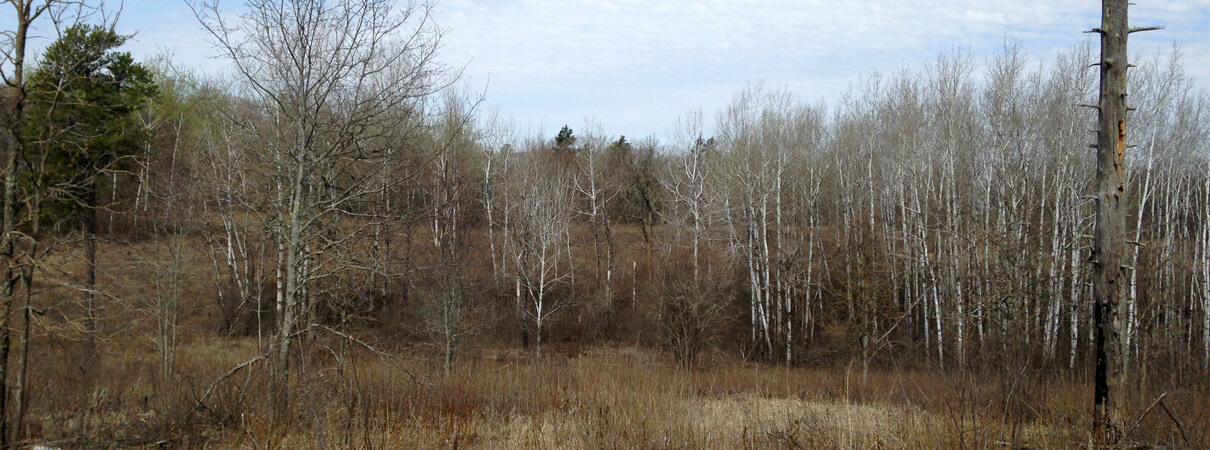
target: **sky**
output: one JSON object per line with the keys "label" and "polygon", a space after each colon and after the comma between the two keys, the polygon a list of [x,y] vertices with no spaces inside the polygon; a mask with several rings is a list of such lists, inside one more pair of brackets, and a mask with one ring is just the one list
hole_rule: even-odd
{"label": "sky", "polygon": [[[1082,32],[1100,24],[1099,0],[764,0],[441,0],[433,10],[432,21],[444,31],[439,59],[462,72],[465,85],[484,94],[483,110],[511,119],[521,131],[552,136],[565,124],[579,130],[589,122],[609,134],[664,139],[671,134],[677,119],[696,107],[710,117],[748,85],[784,86],[806,101],[836,104],[848,87],[875,72],[919,71],[943,53],[966,48],[980,64],[1014,39],[1033,61],[1049,60],[1056,52],[1096,37]],[[126,47],[138,60],[169,52],[178,65],[210,73],[223,72],[225,66],[184,0],[125,0],[118,26],[119,32],[137,34]],[[1210,0],[1136,0],[1130,11],[1132,26],[1165,26],[1164,30],[1131,35],[1131,53],[1167,51],[1177,42],[1183,51],[1186,70],[1203,90],[1210,88]],[[222,8],[236,13],[243,7],[243,0],[220,0]],[[0,20],[13,23],[6,4]],[[111,9],[121,2],[108,0]]]}

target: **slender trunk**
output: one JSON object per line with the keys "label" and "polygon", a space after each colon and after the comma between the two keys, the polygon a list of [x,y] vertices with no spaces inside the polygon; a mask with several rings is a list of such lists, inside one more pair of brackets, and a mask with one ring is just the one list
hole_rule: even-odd
{"label": "slender trunk", "polygon": [[[276,341],[274,389],[275,405],[278,414],[285,414],[287,410],[289,377],[289,349],[299,308],[298,304],[305,281],[301,279],[300,271],[302,264],[300,258],[304,247],[302,236],[302,220],[304,187],[303,178],[305,169],[302,164],[298,164],[293,175],[290,206],[287,227],[288,234],[285,238],[284,290],[283,301],[279,306],[280,310],[278,335]],[[284,419],[284,415],[279,415],[279,419]]]}
{"label": "slender trunk", "polygon": [[772,361],[775,357],[772,338],[773,330],[770,326],[770,317],[778,307],[773,286],[770,250],[768,235],[769,226],[768,221],[768,196],[762,198],[760,214],[760,265],[762,278],[761,282],[763,294],[763,300],[761,304],[762,327],[765,337],[767,357]]}
{"label": "slender trunk", "polygon": [[605,303],[609,311],[613,312],[612,287],[612,277],[614,270],[615,247],[614,238],[608,215],[604,214],[602,216],[607,246],[606,261],[606,278],[604,287],[605,291]]}
{"label": "slender trunk", "polygon": [[[568,271],[570,280],[569,280],[571,295],[575,296],[575,280],[574,259],[572,255],[571,232],[570,228],[567,228],[564,233],[566,247],[566,251],[568,259]],[[558,258],[556,255],[556,262]],[[555,270],[558,270],[556,266]]]}
{"label": "slender trunk", "polygon": [[1210,162],[1208,162],[1205,176],[1204,192],[1206,196],[1203,200],[1204,208],[1201,250],[1202,274],[1202,314],[1203,354],[1202,369],[1210,372]]}
{"label": "slender trunk", "polygon": [[491,174],[490,163],[485,167],[484,200],[485,212],[489,237],[489,249],[493,272],[493,279],[498,286],[502,273],[497,260],[497,251],[495,233],[495,222],[493,214],[494,201],[492,197],[490,180]]}
{"label": "slender trunk", "polygon": [[[805,274],[805,282],[803,286],[802,328],[804,332],[810,328],[811,324],[811,307],[813,279],[815,241],[818,223],[813,202],[809,207],[808,216],[808,227],[807,250]],[[807,344],[810,344],[810,337],[805,335]]]}
{"label": "slender trunk", "polygon": [[[759,325],[761,321],[758,311],[761,300],[760,285],[756,267],[756,260],[750,249],[747,256],[750,290],[750,338],[754,346],[757,346],[759,342],[757,334]],[[752,237],[749,231],[749,243],[751,246]]]}
{"label": "slender trunk", "polygon": [[[13,271],[17,269],[15,246],[12,239],[15,226],[15,207],[17,188],[17,169],[18,155],[22,147],[19,123],[24,99],[21,95],[22,91],[18,88],[12,110],[5,112],[12,115],[13,125],[8,131],[5,155],[2,222],[0,252],[3,259],[3,309],[2,313],[4,318],[0,323],[0,427],[8,427],[8,378],[12,320],[15,315],[15,289],[17,281]],[[24,44],[24,27],[19,27],[16,43],[18,72],[20,70]],[[0,428],[0,448],[8,448],[8,428]],[[20,86],[20,72],[17,73],[15,86]]]}
{"label": "slender trunk", "polygon": [[[113,225],[115,217],[114,209],[108,208],[108,219],[106,225],[106,235],[111,238],[113,234]],[[113,205],[117,203],[117,189],[111,189],[111,196],[110,205]],[[117,173],[115,172],[111,174],[111,186],[117,186]]]}
{"label": "slender trunk", "polygon": [[1059,318],[1061,311],[1062,283],[1059,276],[1060,270],[1063,264],[1062,257],[1061,229],[1062,222],[1061,217],[1060,198],[1062,190],[1060,186],[1056,186],[1053,208],[1051,244],[1051,257],[1048,280],[1050,304],[1048,308],[1045,331],[1045,357],[1048,361],[1053,358],[1056,352],[1059,329]]}
{"label": "slender trunk", "polygon": [[83,230],[85,261],[85,286],[84,305],[86,313],[85,328],[88,334],[87,343],[89,358],[94,358],[96,354],[96,302],[96,293],[97,243],[96,235],[97,229],[97,216],[96,207],[97,187],[94,180],[88,188],[84,202],[85,208]]}
{"label": "slender trunk", "polygon": [[[28,406],[26,384],[26,377],[28,370],[31,340],[30,333],[33,269],[28,267],[23,269],[22,281],[24,293],[24,303],[21,310],[20,357],[16,379],[13,385],[13,401],[14,405],[11,426],[8,430],[7,442],[15,443],[21,441],[23,426],[23,420]],[[37,224],[33,227],[36,231]]]}
{"label": "slender trunk", "polygon": [[1081,266],[1080,227],[1079,208],[1073,208],[1072,213],[1070,259],[1071,263],[1070,276],[1070,310],[1069,314],[1070,328],[1070,351],[1068,365],[1068,369],[1074,369],[1079,347],[1079,328],[1080,294],[1083,288],[1084,281],[1081,277]]}
{"label": "slender trunk", "polygon": [[[955,306],[956,337],[955,348],[960,372],[965,371],[966,365],[965,340],[965,329],[966,323],[962,272],[961,267],[961,254],[959,250],[959,223],[957,218],[961,212],[955,194],[956,187],[952,186],[948,191],[949,207],[949,213],[947,219],[951,236],[950,254],[951,264],[951,283],[953,287],[953,298]],[[955,183],[953,163],[951,159],[950,178],[951,185]]]}
{"label": "slender trunk", "polygon": [[15,261],[15,251],[11,235],[14,228],[14,199],[16,184],[16,167],[18,146],[15,142],[8,146],[8,153],[6,157],[6,171],[4,179],[3,222],[2,237],[3,247],[0,251],[4,259],[3,298],[3,319],[0,329],[0,448],[8,448],[9,442],[7,404],[9,358],[11,342],[10,338],[11,321],[14,316],[15,299],[14,298],[16,281],[13,276]]}
{"label": "slender trunk", "polygon": [[983,251],[980,258],[983,262],[983,266],[980,271],[982,278],[979,284],[980,292],[978,292],[979,303],[977,309],[978,336],[980,353],[984,352],[985,334],[984,324],[985,320],[984,295],[990,295],[992,291],[991,286],[992,271],[991,264],[992,259],[991,250],[992,230],[991,226],[992,198],[992,182],[989,174],[989,179],[986,184],[984,192],[984,202],[985,206],[983,224]]}
{"label": "slender trunk", "polygon": [[[13,240],[16,221],[17,170],[18,156],[25,149],[21,129],[26,101],[24,79],[27,33],[31,24],[47,8],[35,6],[31,3],[21,2],[18,9],[17,23],[11,34],[11,52],[6,55],[12,66],[5,84],[12,88],[12,96],[8,103],[6,133],[8,140],[4,157],[3,205],[0,236],[0,263],[3,267],[3,286],[0,293],[4,319],[0,323],[0,393],[0,428],[0,448],[8,448],[11,442],[10,435],[19,436],[18,426],[9,423],[8,407],[10,339],[11,320],[14,316],[15,299],[13,298],[15,283],[14,271],[17,267]],[[23,334],[22,339],[28,341]]]}
{"label": "slender trunk", "polygon": [[[530,295],[534,298],[535,322],[535,353],[540,359],[541,355],[542,333],[543,320],[545,312],[544,307],[545,294],[547,281],[547,264],[548,264],[547,245],[544,241],[539,256],[539,265],[540,269],[538,279],[538,290],[536,296]],[[557,258],[554,263],[557,271]],[[557,247],[554,252],[558,252]]]}
{"label": "slender trunk", "polygon": [[700,244],[702,231],[700,207],[695,200],[692,213],[694,222],[693,241],[693,261],[694,279],[695,287],[700,287]]}
{"label": "slender trunk", "polygon": [[[1130,268],[1138,267],[1141,245],[1139,245],[1141,238],[1144,212],[1150,197],[1151,184],[1155,155],[1154,136],[1153,134],[1149,151],[1148,163],[1145,172],[1143,185],[1140,194],[1139,204],[1135,224],[1134,244],[1131,257]],[[1136,329],[1138,292],[1137,282],[1138,270],[1131,270],[1130,279],[1129,295],[1126,299],[1127,303],[1127,317],[1123,332],[1122,365],[1124,370],[1128,368],[1129,355]]]}

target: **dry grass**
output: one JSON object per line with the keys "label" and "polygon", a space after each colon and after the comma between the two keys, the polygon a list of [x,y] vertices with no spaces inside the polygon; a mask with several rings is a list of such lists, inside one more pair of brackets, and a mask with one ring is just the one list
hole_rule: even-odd
{"label": "dry grass", "polygon": [[[66,373],[50,374],[30,416],[34,440],[73,447],[147,446],[251,448],[351,448],[953,448],[1003,446],[1068,447],[1089,444],[1086,388],[1058,381],[979,379],[912,372],[875,372],[863,383],[855,370],[770,367],[717,357],[706,369],[679,371],[665,355],[634,347],[594,347],[573,358],[554,356],[538,360],[520,350],[486,349],[445,375],[437,362],[420,357],[378,355],[333,341],[319,343],[320,353],[300,364],[291,419],[285,424],[273,421],[264,392],[266,368],[259,366],[228,379],[211,399],[198,401],[199,392],[222,372],[257,353],[253,339],[215,339],[186,346],[180,357],[181,374],[166,384],[154,376],[154,354],[131,351],[107,356],[98,370],[106,375],[83,384],[87,391],[57,390],[81,381]],[[1198,447],[1210,442],[1205,428],[1206,392],[1169,393],[1165,402],[1183,426],[1183,438],[1166,414],[1153,410],[1123,441]]]}
{"label": "dry grass", "polygon": [[[499,346],[487,334],[466,349],[449,375],[424,347],[407,347],[412,341],[384,339],[394,352],[382,355],[330,335],[320,336],[295,361],[288,418],[275,417],[270,408],[268,367],[262,362],[208,389],[221,375],[263,351],[254,337],[221,337],[216,334],[213,278],[201,246],[191,245],[181,339],[175,373],[165,379],[158,371],[158,355],[148,336],[153,323],[141,298],[148,297],[149,248],[103,245],[103,283],[112,296],[105,298],[97,360],[86,358],[74,291],[49,279],[40,309],[55,312],[38,318],[30,376],[30,407],[26,422],[27,442],[74,448],[137,447],[282,449],[290,448],[888,448],[1080,447],[1090,445],[1090,387],[1083,375],[1049,376],[1031,366],[1000,374],[962,375],[910,370],[875,370],[863,381],[859,365],[788,368],[741,361],[731,353],[715,351],[703,356],[697,370],[679,370],[669,355],[645,346],[551,342],[544,359],[535,359],[531,352]],[[1210,449],[1210,393],[1207,386],[1165,385],[1158,381],[1129,390],[1120,447],[1146,444]],[[620,254],[633,261],[641,251],[636,229],[619,229],[629,236]],[[63,273],[78,273],[79,259],[61,258]]]}

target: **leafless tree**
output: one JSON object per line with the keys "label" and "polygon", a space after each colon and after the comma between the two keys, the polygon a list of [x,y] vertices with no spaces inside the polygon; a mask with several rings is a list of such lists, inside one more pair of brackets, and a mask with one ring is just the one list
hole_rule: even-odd
{"label": "leafless tree", "polygon": [[587,224],[593,238],[593,255],[597,296],[603,301],[599,304],[608,311],[613,311],[613,284],[617,247],[614,231],[615,218],[611,217],[611,204],[617,196],[620,188],[617,184],[617,178],[608,176],[608,154],[611,145],[620,145],[624,137],[615,142],[608,138],[604,132],[601,124],[585,121],[585,132],[578,139],[579,145],[576,156],[576,169],[572,176],[577,197],[575,204],[578,212],[587,219]]}
{"label": "leafless tree", "polygon": [[209,31],[222,55],[231,62],[241,83],[236,95],[247,100],[261,115],[248,121],[236,121],[243,134],[259,149],[242,169],[268,173],[275,198],[267,204],[279,246],[280,280],[276,310],[277,331],[269,350],[273,353],[274,390],[280,412],[287,405],[291,343],[314,317],[316,301],[324,291],[319,282],[356,267],[342,251],[361,230],[370,228],[377,217],[358,206],[382,187],[375,183],[394,161],[388,158],[406,143],[423,110],[423,101],[442,87],[444,67],[434,61],[441,34],[431,21],[429,3],[399,5],[393,1],[327,0],[251,0],[247,11],[232,23],[215,0],[189,2],[201,24]]}
{"label": "leafless tree", "polygon": [[438,254],[434,276],[437,281],[434,292],[429,293],[426,318],[430,332],[439,340],[446,372],[449,372],[460,343],[474,327],[467,316],[473,308],[470,300],[474,297],[466,275],[468,249],[466,235],[467,206],[470,202],[467,165],[477,151],[482,139],[473,122],[477,101],[452,88],[444,93],[442,112],[438,117],[432,135],[435,154],[432,159],[430,180],[428,184],[428,215],[434,247]]}
{"label": "leafless tree", "polygon": [[573,207],[573,186],[571,180],[550,157],[555,155],[543,154],[542,144],[536,143],[529,146],[530,150],[525,161],[526,166],[515,172],[516,177],[509,181],[511,186],[509,205],[512,223],[509,232],[511,258],[515,272],[515,298],[523,329],[523,341],[528,345],[529,331],[532,324],[535,353],[540,355],[545,324],[551,316],[572,303],[572,299],[565,293],[553,291],[570,282],[575,265],[563,248],[569,238]]}
{"label": "leafless tree", "polygon": [[671,202],[670,214],[666,215],[665,220],[681,228],[688,230],[692,244],[693,264],[693,282],[701,282],[701,258],[704,242],[708,237],[707,233],[711,215],[715,213],[712,203],[714,191],[708,189],[715,175],[714,171],[716,162],[710,160],[716,150],[714,142],[706,138],[702,113],[700,109],[694,109],[679,120],[676,131],[677,137],[677,153],[669,155],[671,160],[667,168],[667,173],[661,178],[664,188],[668,191]]}
{"label": "leafless tree", "polygon": [[[0,330],[0,423],[5,426],[0,431],[0,446],[4,447],[19,439],[24,388],[23,377],[18,376],[16,385],[10,390],[10,369],[16,366],[10,363],[11,335],[15,318],[22,317],[24,330],[28,330],[28,303],[23,309],[24,313],[18,314],[15,289],[23,268],[16,250],[17,231],[16,210],[17,201],[18,158],[23,152],[24,140],[22,132],[27,93],[25,80],[27,49],[30,28],[35,21],[58,3],[51,0],[8,0],[8,4],[14,8],[16,23],[3,33],[3,60],[0,64],[0,75],[4,77],[3,106],[3,171],[4,177],[2,222],[0,226],[0,263],[3,267],[0,307],[3,320]],[[16,404],[17,413],[10,424],[9,408],[10,400]],[[10,392],[17,392],[17,398],[10,398]],[[20,364],[20,370],[23,374],[25,364]],[[23,341],[29,340],[22,336]]]}
{"label": "leafless tree", "polygon": [[[801,103],[786,89],[767,90],[757,85],[741,92],[718,118],[718,134],[715,144],[720,152],[717,171],[720,183],[715,184],[703,178],[709,169],[685,164],[687,173],[702,170],[694,184],[714,184],[713,203],[722,204],[725,214],[721,221],[725,226],[734,255],[746,263],[749,279],[751,338],[769,359],[778,357],[788,364],[793,362],[796,342],[796,323],[809,324],[817,226],[817,199],[820,194],[823,169],[828,165],[822,157],[826,123],[822,106]],[[673,196],[693,210],[698,202],[696,222],[703,222],[702,202],[707,198],[676,189]],[[709,142],[696,142],[688,158],[706,157]],[[699,240],[701,230],[694,230]]]}

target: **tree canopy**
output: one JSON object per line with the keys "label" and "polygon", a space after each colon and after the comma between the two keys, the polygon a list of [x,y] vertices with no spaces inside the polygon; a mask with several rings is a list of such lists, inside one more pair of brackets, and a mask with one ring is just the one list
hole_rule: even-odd
{"label": "tree canopy", "polygon": [[102,25],[77,24],[65,30],[62,36],[45,50],[41,63],[30,77],[29,96],[25,136],[29,143],[25,157],[37,184],[49,189],[59,205],[69,210],[94,206],[97,176],[100,172],[121,167],[124,158],[134,153],[147,136],[138,124],[138,113],[145,104],[157,96],[157,86],[150,70],[133,60],[129,53],[116,50],[130,38]]}

